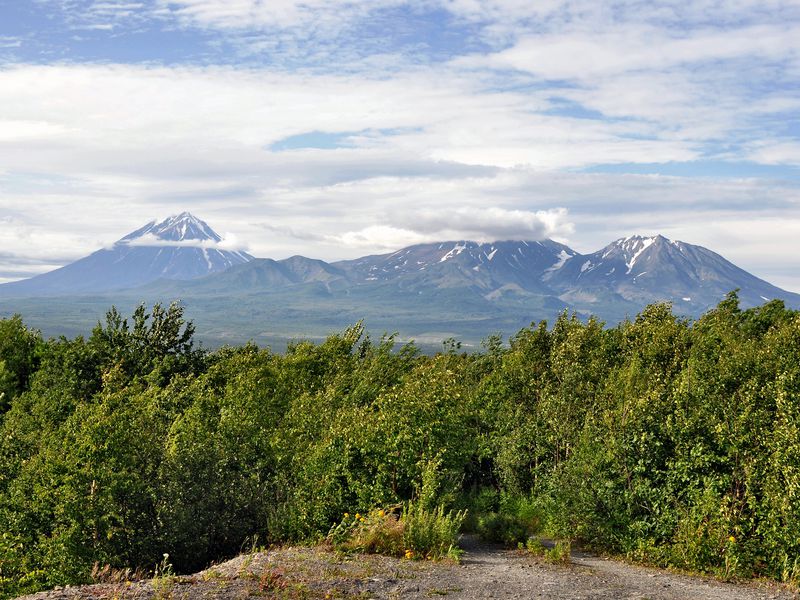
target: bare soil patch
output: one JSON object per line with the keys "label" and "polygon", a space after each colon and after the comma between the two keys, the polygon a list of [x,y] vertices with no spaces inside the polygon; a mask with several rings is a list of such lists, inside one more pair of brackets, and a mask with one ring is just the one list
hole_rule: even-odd
{"label": "bare soil patch", "polygon": [[461,563],[414,561],[371,555],[342,555],[325,548],[287,547],[241,556],[191,576],[164,577],[140,582],[105,583],[59,589],[24,597],[25,600],[165,600],[194,599],[234,600],[250,598],[303,599],[351,598],[368,599],[415,599],[443,597],[455,599],[508,599],[677,600],[694,599],[719,600],[753,600],[798,598],[793,592],[780,585],[760,582],[730,583],[633,565],[574,550],[569,564],[550,564],[532,555],[481,543],[469,536],[462,541],[466,551]]}

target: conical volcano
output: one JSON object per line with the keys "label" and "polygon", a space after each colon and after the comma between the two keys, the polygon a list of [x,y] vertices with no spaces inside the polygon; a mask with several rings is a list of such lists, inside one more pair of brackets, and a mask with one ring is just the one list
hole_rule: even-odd
{"label": "conical volcano", "polygon": [[225,248],[223,240],[207,223],[185,211],[159,222],[153,221],[120,239],[109,248],[100,249],[92,254],[53,271],[28,279],[0,286],[0,296],[33,296],[104,292],[136,287],[159,279],[188,280],[223,271],[232,266],[250,261],[253,257],[245,252]]}

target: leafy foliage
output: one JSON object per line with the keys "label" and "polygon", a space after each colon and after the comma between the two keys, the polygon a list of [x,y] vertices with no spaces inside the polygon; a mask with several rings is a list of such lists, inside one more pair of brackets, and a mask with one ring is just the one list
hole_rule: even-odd
{"label": "leafy foliage", "polygon": [[20,315],[15,315],[7,319],[0,319],[0,416],[4,413],[10,405],[14,398],[27,389],[32,375],[38,367],[38,357],[37,352],[41,344],[41,337],[37,331],[28,329],[23,323]]}
{"label": "leafy foliage", "polygon": [[694,323],[677,319],[667,304],[656,304],[613,329],[563,313],[553,324],[531,324],[504,344],[494,335],[479,354],[464,354],[453,339],[436,356],[421,356],[412,344],[397,347],[392,337],[371,341],[360,322],[319,344],[299,341],[281,356],[251,345],[208,353],[193,346],[193,325],[184,321],[181,305],[139,307],[128,321],[113,308],[88,338],[44,340],[15,316],[0,323],[0,598],[58,585],[86,582],[97,569],[154,568],[166,553],[177,572],[189,571],[238,552],[247,538],[274,542],[330,538],[358,549],[419,557],[448,554],[462,525],[508,543],[536,546],[529,537],[544,532],[563,540],[559,556],[573,539],[638,559],[726,576],[765,576],[797,583],[800,576],[800,324],[800,315],[777,302],[742,311],[733,293]]}

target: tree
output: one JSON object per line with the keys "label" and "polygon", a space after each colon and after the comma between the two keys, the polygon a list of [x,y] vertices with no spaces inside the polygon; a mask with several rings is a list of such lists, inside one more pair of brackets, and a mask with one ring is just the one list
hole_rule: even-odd
{"label": "tree", "polygon": [[7,319],[0,319],[0,416],[6,411],[14,398],[28,388],[31,377],[38,365],[37,349],[41,343],[41,337],[39,332],[25,326],[20,315],[15,315]]}
{"label": "tree", "polygon": [[148,314],[144,304],[140,304],[133,313],[131,326],[114,306],[107,312],[105,325],[98,323],[88,341],[89,345],[97,351],[104,371],[118,364],[129,378],[144,375],[158,367],[166,382],[172,374],[196,370],[205,354],[202,350],[195,350],[193,346],[194,324],[184,319],[184,307],[177,302],[172,302],[166,310],[158,302]]}

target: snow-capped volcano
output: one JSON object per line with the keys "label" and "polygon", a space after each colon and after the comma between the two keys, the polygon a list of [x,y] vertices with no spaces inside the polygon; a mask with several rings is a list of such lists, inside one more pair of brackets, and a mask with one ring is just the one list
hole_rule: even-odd
{"label": "snow-capped volcano", "polygon": [[152,221],[141,228],[127,235],[116,243],[123,243],[145,245],[147,241],[175,242],[193,242],[197,241],[222,242],[222,238],[204,221],[187,212],[183,212],[177,215],[172,216],[160,222]]}
{"label": "snow-capped volcano", "polygon": [[563,267],[545,276],[546,282],[566,300],[594,297],[600,301],[613,295],[641,305],[660,300],[671,300],[680,311],[682,306],[707,307],[713,306],[732,290],[739,289],[742,301],[747,305],[758,305],[766,299],[784,297],[786,292],[748,273],[707,248],[678,241],[672,241],[660,235],[650,237],[634,236],[618,239],[599,251],[585,255],[577,255],[566,261]]}
{"label": "snow-capped volcano", "polygon": [[252,256],[243,251],[226,249],[222,238],[208,224],[185,211],[159,222],[153,221],[123,237],[108,248],[101,249],[86,257],[56,270],[29,279],[0,286],[0,295],[9,296],[68,294],[102,292],[136,287],[159,279],[188,280],[223,271],[233,266],[252,260]]}

